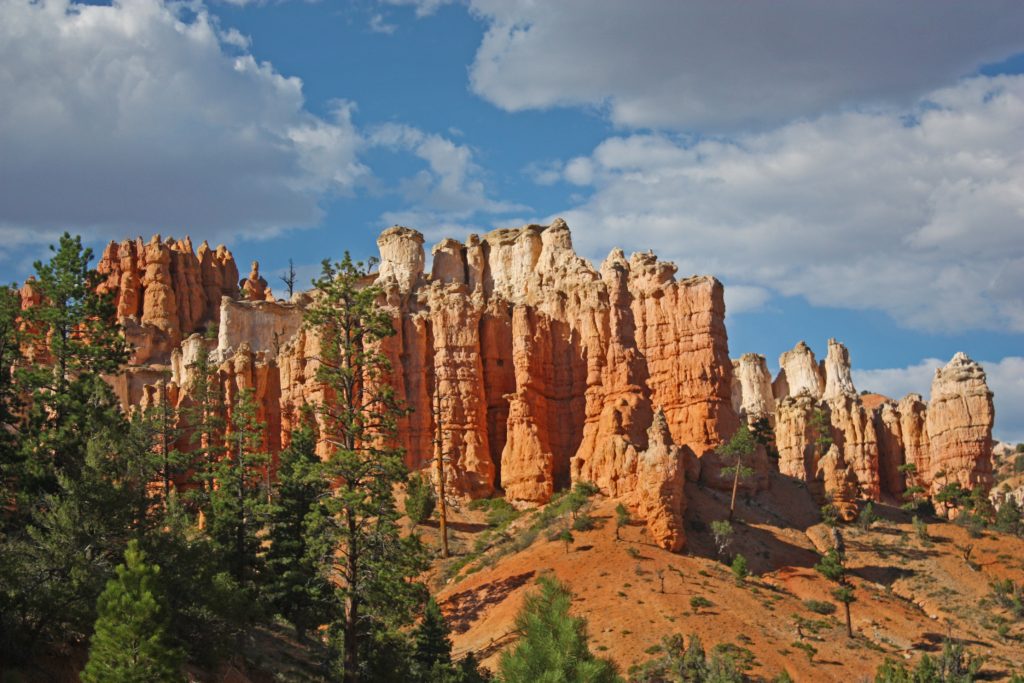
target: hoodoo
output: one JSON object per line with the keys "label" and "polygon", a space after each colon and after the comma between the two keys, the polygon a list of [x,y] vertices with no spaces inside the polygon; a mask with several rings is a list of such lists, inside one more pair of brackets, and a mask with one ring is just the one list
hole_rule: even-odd
{"label": "hoodoo", "polygon": [[[437,433],[450,465],[445,470],[449,493],[474,498],[501,494],[518,507],[541,504],[576,481],[591,481],[606,494],[623,498],[648,525],[654,542],[676,551],[684,545],[685,478],[723,489],[732,486],[727,463],[714,452],[745,421],[764,419],[774,428],[779,461],[773,466],[759,447],[751,460],[756,476],[742,483],[746,489],[768,486],[770,469],[814,484],[849,517],[859,498],[898,498],[909,485],[921,485],[932,495],[949,480],[968,487],[989,485],[993,411],[983,369],[961,353],[935,375],[930,405],[915,395],[867,408],[853,386],[848,349],[833,339],[821,364],[803,341],[779,357],[779,375],[772,381],[764,356],[749,353],[734,361],[729,358],[722,284],[710,275],[677,279],[675,266],[648,252],[627,255],[615,249],[598,269],[575,253],[567,224],[558,219],[549,226],[532,225],[470,236],[465,243],[446,238],[432,248],[432,268],[426,273],[423,234],[395,225],[379,236],[381,305],[392,314],[396,334],[382,343],[392,365],[391,382],[410,412],[401,418],[399,437],[410,468],[429,467]],[[101,289],[114,295],[120,320],[135,348],[131,366],[111,380],[126,407],[165,400],[182,406],[191,400],[190,365],[204,346],[217,369],[227,411],[240,390],[253,387],[269,451],[282,448],[302,406],[328,399],[315,380],[318,341],[301,323],[309,295],[299,292],[288,302],[275,300],[256,262],[241,282],[231,252],[202,243],[196,255],[189,240],[154,238],[109,244],[100,262]],[[32,289],[26,284],[24,305],[32,305]]]}

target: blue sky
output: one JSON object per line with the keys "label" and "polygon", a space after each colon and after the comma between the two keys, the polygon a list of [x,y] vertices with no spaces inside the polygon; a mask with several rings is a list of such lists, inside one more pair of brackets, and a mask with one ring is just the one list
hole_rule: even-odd
{"label": "blue sky", "polygon": [[323,257],[373,253],[376,233],[395,222],[418,228],[432,240],[565,216],[581,254],[598,261],[614,246],[655,252],[678,263],[681,274],[714,273],[726,283],[731,351],[764,353],[773,367],[779,354],[804,338],[821,354],[830,335],[848,344],[859,387],[897,395],[913,390],[927,395],[932,370],[960,349],[984,363],[997,398],[997,437],[1024,442],[1024,33],[1024,5],[1006,0],[830,3],[794,0],[758,4],[729,0],[679,2],[598,0],[540,3],[515,0],[207,1],[126,0],[89,7],[61,0],[0,0],[0,275],[20,281],[60,230],[78,232],[99,249],[108,239],[158,231],[229,244],[241,265],[258,258],[270,280],[292,258],[307,277]]}

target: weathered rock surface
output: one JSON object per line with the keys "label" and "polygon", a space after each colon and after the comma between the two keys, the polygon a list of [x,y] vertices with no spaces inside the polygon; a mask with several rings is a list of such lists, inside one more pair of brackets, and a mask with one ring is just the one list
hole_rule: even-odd
{"label": "weathered rock surface", "polygon": [[223,245],[212,251],[204,241],[196,255],[189,237],[182,240],[166,239],[155,234],[147,244],[141,238],[109,243],[97,265],[98,272],[106,277],[99,287],[100,293],[110,293],[114,298],[119,319],[126,329],[126,336],[135,348],[132,360],[135,364],[168,362],[171,351],[187,336],[201,329],[219,316],[221,296],[237,297],[237,268],[229,251]]}
{"label": "weathered rock surface", "polygon": [[802,393],[807,393],[812,397],[817,399],[822,397],[824,382],[821,369],[816,361],[813,351],[801,340],[793,349],[780,355],[779,360],[780,372],[773,384],[773,392],[776,399],[780,400],[788,396],[796,396]]}
{"label": "weathered rock surface", "polygon": [[[856,392],[851,379],[849,355],[844,346],[830,339],[828,354],[823,365],[824,387],[820,399],[813,392],[813,353],[802,343],[779,359],[782,369],[774,384],[775,395],[780,397],[775,417],[775,433],[780,473],[810,482],[820,470],[820,431],[813,419],[816,411],[827,417],[828,437],[840,452],[844,466],[854,475],[860,496],[902,504],[908,487],[921,487],[926,495],[933,496],[947,483],[958,482],[966,488],[991,487],[991,436],[994,419],[992,399],[982,367],[960,352],[947,365],[936,372],[929,403],[914,393],[897,402],[877,396],[869,409]],[[745,387],[735,384],[734,402],[745,400]],[[798,376],[801,390],[791,394],[790,380]]]}
{"label": "weathered rock surface", "polygon": [[648,447],[638,458],[636,495],[638,512],[646,520],[649,536],[658,546],[671,551],[679,551],[685,545],[685,526],[684,517],[686,502],[684,490],[685,476],[685,457],[683,451],[673,443],[664,412],[659,409],[655,414],[648,432]]}
{"label": "weathered rock surface", "polygon": [[[908,485],[922,485],[932,495],[946,480],[985,486],[990,480],[992,401],[981,367],[959,354],[935,376],[931,406],[914,396],[866,407],[854,389],[846,347],[832,339],[821,365],[804,342],[779,357],[780,374],[772,383],[764,357],[748,353],[736,361],[729,360],[722,284],[708,275],[677,279],[674,266],[648,253],[626,254],[614,249],[598,270],[574,252],[567,224],[558,219],[549,226],[531,225],[439,242],[432,250],[432,269],[426,274],[422,233],[396,225],[378,238],[381,259],[376,281],[383,291],[380,305],[392,315],[396,334],[380,343],[392,366],[389,380],[411,411],[399,420],[399,440],[411,469],[430,465],[439,433],[450,493],[473,498],[500,492],[517,506],[540,504],[575,481],[588,481],[635,507],[658,545],[677,550],[685,541],[683,479],[727,489],[733,483],[715,449],[735,433],[742,419],[767,418],[774,426],[781,473],[804,481],[848,515],[855,514],[857,498],[899,497]],[[193,366],[201,351],[207,352],[225,402],[225,416],[241,391],[252,388],[266,429],[265,446],[273,454],[283,446],[303,407],[335,399],[316,381],[318,339],[301,321],[311,296],[300,292],[289,302],[275,302],[255,263],[242,282],[228,250],[157,237],[109,244],[101,261],[102,289],[113,294],[128,338],[137,345],[133,368],[110,380],[126,406],[189,405],[195,381]],[[750,490],[768,486],[771,464],[760,446],[749,461],[756,475],[741,484]],[[24,307],[39,301],[28,282],[21,292]],[[217,339],[198,334],[217,322]],[[915,465],[909,482],[903,464]]]}
{"label": "weathered rock surface", "polygon": [[828,342],[828,348],[826,357],[824,361],[824,385],[822,399],[829,400],[842,396],[856,396],[857,393],[852,380],[849,352],[844,345],[831,338]]}
{"label": "weathered rock surface", "polygon": [[994,420],[993,394],[987,387],[985,371],[963,353],[957,353],[946,366],[936,371],[932,384],[926,422],[930,455],[928,470],[930,477],[929,483],[933,493],[947,482],[959,482],[963,487],[991,486],[992,474],[992,427]]}
{"label": "weathered rock surface", "polygon": [[743,355],[740,359],[732,361],[733,367],[732,401],[734,411],[751,423],[758,419],[767,418],[773,425],[775,420],[776,404],[772,391],[772,381],[764,355],[749,353]]}
{"label": "weathered rock surface", "polygon": [[857,518],[858,511],[858,501],[861,497],[861,490],[858,484],[858,477],[854,469],[847,464],[839,447],[834,443],[817,464],[815,478],[820,504],[832,504],[843,521],[850,522]]}

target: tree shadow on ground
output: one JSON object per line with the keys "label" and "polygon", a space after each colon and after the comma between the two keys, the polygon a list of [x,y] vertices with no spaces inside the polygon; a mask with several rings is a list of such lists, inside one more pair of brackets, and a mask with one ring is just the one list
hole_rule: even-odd
{"label": "tree shadow on ground", "polygon": [[467,590],[452,594],[442,605],[446,619],[453,633],[460,634],[466,632],[487,608],[503,601],[514,591],[524,585],[537,573],[532,570],[526,572],[488,583]]}

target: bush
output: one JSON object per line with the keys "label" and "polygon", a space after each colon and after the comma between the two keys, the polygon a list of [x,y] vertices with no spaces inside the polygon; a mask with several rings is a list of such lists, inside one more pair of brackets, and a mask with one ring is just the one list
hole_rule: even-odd
{"label": "bush", "polygon": [[874,511],[873,504],[869,501],[861,511],[857,521],[859,527],[863,530],[868,530],[871,526],[878,518]]}
{"label": "bush", "polygon": [[792,643],[791,646],[804,652],[807,658],[808,662],[813,662],[814,657],[818,651],[814,646],[808,643],[796,641]]}
{"label": "bush", "polygon": [[703,596],[698,595],[691,597],[689,603],[691,608],[696,615],[701,608],[708,608],[713,606],[712,602]]}
{"label": "bush", "polygon": [[826,601],[810,600],[806,600],[802,603],[808,610],[821,615],[830,615],[836,612],[836,604]]}
{"label": "bush", "polygon": [[490,502],[485,520],[488,525],[497,529],[503,529],[522,514],[517,510],[507,501],[503,498],[490,499]]}
{"label": "bush", "polygon": [[415,472],[409,477],[406,490],[405,510],[407,515],[414,524],[422,524],[432,516],[436,506],[436,497],[429,479]]}
{"label": "bush", "polygon": [[726,520],[717,520],[711,523],[711,529],[715,544],[717,553],[719,558],[723,558],[732,542],[734,533],[732,525]]}
{"label": "bush", "polygon": [[919,517],[915,515],[912,519],[912,523],[918,538],[922,543],[929,544],[931,541],[927,524]]}
{"label": "bush", "polygon": [[838,509],[832,504],[828,504],[821,507],[820,510],[821,522],[829,527],[833,527],[837,526],[839,520]]}
{"label": "bush", "polygon": [[640,551],[636,548],[631,546],[626,549],[627,554],[629,554],[631,558],[635,559],[639,559],[641,555]]}
{"label": "bush", "polygon": [[737,585],[742,585],[749,574],[748,566],[745,557],[741,554],[737,554],[733,560],[731,567],[732,572],[736,580]]}
{"label": "bush", "polygon": [[596,528],[596,520],[588,514],[580,514],[574,521],[571,528],[575,531],[588,531]]}

